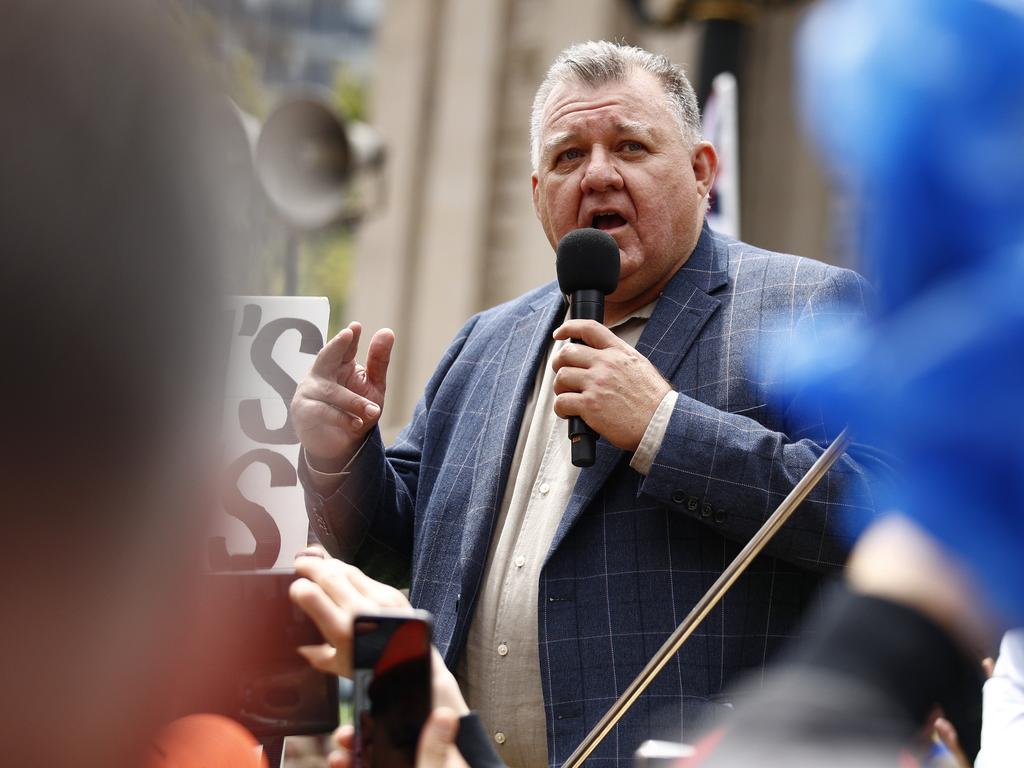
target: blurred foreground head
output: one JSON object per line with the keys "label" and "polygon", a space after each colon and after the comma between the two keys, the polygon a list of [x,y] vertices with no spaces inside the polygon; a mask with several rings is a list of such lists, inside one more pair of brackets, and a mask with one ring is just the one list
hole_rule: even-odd
{"label": "blurred foreground head", "polygon": [[188,633],[181,614],[189,599],[208,509],[209,428],[214,428],[213,343],[218,340],[218,212],[205,99],[191,81],[186,60],[166,38],[166,10],[140,0],[7,0],[0,29],[0,93],[5,94],[0,132],[0,352],[3,356],[1,487],[3,510],[0,671],[3,687],[0,730],[7,765],[138,765],[138,751],[161,712],[163,683],[176,672],[170,650]]}
{"label": "blurred foreground head", "polygon": [[859,214],[858,243],[864,269],[880,290],[882,312],[874,327],[839,339],[819,327],[799,379],[814,393],[826,418],[850,424],[853,437],[893,452],[903,464],[902,478],[884,502],[914,519],[974,572],[992,605],[1007,621],[1024,622],[1024,569],[1019,568],[1024,541],[1024,413],[1019,404],[1024,387],[1024,115],[1024,2],[1017,0],[826,0],[812,10],[799,38],[798,57],[803,117],[829,168],[853,198]]}

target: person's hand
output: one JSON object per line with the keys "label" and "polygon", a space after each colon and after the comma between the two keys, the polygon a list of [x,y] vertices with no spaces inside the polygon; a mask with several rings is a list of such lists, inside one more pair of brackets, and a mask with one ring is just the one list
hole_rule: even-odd
{"label": "person's hand", "polygon": [[[387,611],[412,610],[409,602],[400,591],[369,578],[359,568],[330,557],[321,546],[307,547],[295,559],[296,580],[290,586],[290,597],[316,624],[327,642],[320,645],[302,646],[298,650],[314,668],[326,673],[351,678],[353,618],[361,613],[371,615]],[[434,704],[449,707],[460,715],[469,711],[457,683],[436,649],[432,647],[432,695]]]}
{"label": "person's hand", "polygon": [[951,722],[944,717],[940,716],[935,719],[933,724],[935,736],[946,748],[949,752],[953,760],[959,768],[970,768],[971,763],[967,758],[959,742],[958,735],[955,728]]}
{"label": "person's hand", "polygon": [[[458,728],[458,715],[453,711],[445,707],[439,707],[433,711],[424,726],[418,746],[415,764],[417,768],[469,768],[455,745],[455,740]],[[343,725],[332,734],[337,748],[328,755],[328,768],[353,768],[352,752],[354,739],[354,728],[350,725]]]}
{"label": "person's hand", "polygon": [[370,341],[365,366],[355,362],[362,326],[357,322],[352,322],[327,343],[318,354],[309,373],[298,386],[290,406],[291,421],[311,468],[330,473],[339,472],[353,456],[369,431],[378,423],[384,403],[387,370],[396,336],[389,328],[377,332]]}
{"label": "person's hand", "polygon": [[671,387],[651,362],[604,326],[592,320],[569,320],[553,332],[556,340],[578,338],[587,344],[567,344],[553,357],[552,366],[556,373],[554,381],[555,400],[554,409],[558,417],[580,416],[593,429],[617,447],[630,451],[636,450],[658,406]]}
{"label": "person's hand", "polygon": [[300,553],[295,559],[295,570],[298,577],[291,585],[289,592],[292,601],[302,609],[319,628],[327,643],[320,645],[301,646],[298,650],[314,668],[326,673],[351,678],[353,619],[358,614],[376,614],[384,610],[411,609],[409,602],[399,590],[371,579],[356,567],[329,557],[321,547],[311,547]]}

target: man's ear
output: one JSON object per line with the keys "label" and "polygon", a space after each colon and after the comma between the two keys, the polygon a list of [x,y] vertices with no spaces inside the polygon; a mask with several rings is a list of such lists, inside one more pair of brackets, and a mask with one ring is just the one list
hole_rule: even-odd
{"label": "man's ear", "polygon": [[539,181],[537,173],[535,172],[531,175],[532,193],[532,199],[533,207],[536,217],[540,220],[539,192],[538,189]]}
{"label": "man's ear", "polygon": [[717,153],[712,144],[706,141],[699,141],[694,146],[691,152],[691,161],[698,192],[701,197],[706,197],[712,186],[717,173],[718,161]]}

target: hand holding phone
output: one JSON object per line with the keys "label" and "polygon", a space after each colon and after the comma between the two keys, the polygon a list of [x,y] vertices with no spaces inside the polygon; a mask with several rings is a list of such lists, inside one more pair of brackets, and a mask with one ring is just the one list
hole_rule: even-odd
{"label": "hand holding phone", "polygon": [[405,596],[398,590],[369,578],[356,567],[329,557],[320,547],[305,550],[295,561],[295,572],[299,577],[290,587],[290,597],[312,620],[320,630],[327,642],[323,644],[301,646],[299,650],[312,666],[324,672],[348,678],[352,678],[352,622],[356,615],[402,610],[411,611],[411,606]]}

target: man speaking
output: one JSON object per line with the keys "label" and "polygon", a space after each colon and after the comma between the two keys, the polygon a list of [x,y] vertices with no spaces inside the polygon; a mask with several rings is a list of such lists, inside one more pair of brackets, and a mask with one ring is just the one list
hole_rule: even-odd
{"label": "man speaking", "polygon": [[[567,320],[565,299],[554,282],[470,319],[443,356],[408,425],[387,450],[378,431],[393,333],[382,329],[370,340],[364,366],[355,362],[362,328],[354,322],[324,346],[290,409],[306,457],[301,472],[312,526],[327,550],[384,580],[411,579],[411,602],[435,615],[435,642],[510,765],[559,765],[570,753],[833,438],[825,425],[778,406],[777,378],[760,363],[771,345],[820,321],[855,321],[864,315],[865,284],[857,274],[798,257],[776,254],[715,234],[704,221],[717,161],[715,149],[701,138],[696,96],[682,71],[661,55],[601,41],[566,49],[554,62],[536,95],[531,122],[533,203],[538,218],[553,248],[572,230],[590,227],[606,231],[619,247],[620,279],[605,303],[605,321]],[[737,673],[762,666],[794,629],[823,572],[843,563],[851,518],[872,515],[871,477],[887,470],[871,452],[850,450],[592,757],[627,765],[644,738],[685,738],[723,703],[717,696]],[[594,465],[580,470],[572,462],[565,418],[578,415],[599,434]]]}

